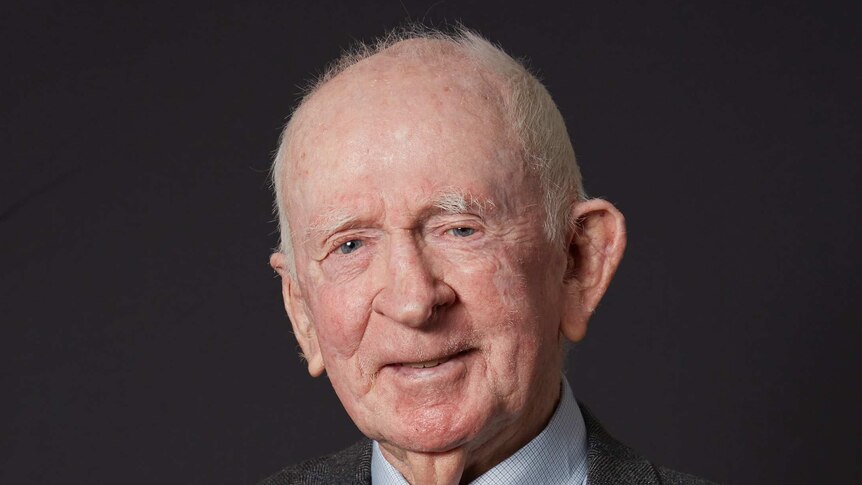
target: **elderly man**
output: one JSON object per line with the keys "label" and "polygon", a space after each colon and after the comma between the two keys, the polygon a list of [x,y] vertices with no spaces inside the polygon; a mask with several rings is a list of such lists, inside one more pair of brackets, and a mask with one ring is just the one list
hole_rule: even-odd
{"label": "elderly man", "polygon": [[270,262],[281,277],[285,307],[312,377],[326,372],[345,409],[367,439],[339,453],[287,468],[262,484],[304,484],[613,483],[706,483],[652,464],[606,434],[585,408],[579,406],[561,372],[566,340],[576,342],[584,337],[589,319],[608,286],[622,256],[626,240],[623,215],[607,201],[585,198],[574,153],[562,118],[545,87],[520,64],[476,34],[463,30],[451,35],[425,31],[391,36],[372,47],[344,56],[305,97],[285,129],[272,170],[283,245]]}

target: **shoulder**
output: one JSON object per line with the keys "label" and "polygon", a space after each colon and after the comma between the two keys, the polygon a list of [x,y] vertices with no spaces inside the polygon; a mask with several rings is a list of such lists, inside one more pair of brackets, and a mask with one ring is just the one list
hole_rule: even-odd
{"label": "shoulder", "polygon": [[258,483],[258,485],[319,485],[336,483],[354,485],[370,485],[371,481],[370,468],[372,447],[370,440],[363,439],[350,447],[334,454],[316,458],[286,468]]}
{"label": "shoulder", "polygon": [[622,484],[633,485],[715,485],[715,483],[690,475],[659,466],[648,460],[631,448],[617,440],[608,433],[585,405],[579,403],[587,432],[589,480],[590,485],[618,485]]}

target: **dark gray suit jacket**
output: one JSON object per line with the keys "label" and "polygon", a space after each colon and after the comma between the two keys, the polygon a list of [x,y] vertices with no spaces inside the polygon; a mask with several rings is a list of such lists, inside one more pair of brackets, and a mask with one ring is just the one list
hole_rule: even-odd
{"label": "dark gray suit jacket", "polygon": [[[579,403],[586,427],[588,443],[588,485],[709,485],[714,483],[699,478],[655,465],[609,435],[586,407]],[[310,460],[284,469],[276,474],[262,481],[258,485],[371,485],[371,460],[372,448],[370,440],[363,440],[350,447],[335,454]]]}

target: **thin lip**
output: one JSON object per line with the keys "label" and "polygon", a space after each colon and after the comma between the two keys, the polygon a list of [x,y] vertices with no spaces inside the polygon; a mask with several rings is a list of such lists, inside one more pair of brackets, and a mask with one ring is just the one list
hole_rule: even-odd
{"label": "thin lip", "polygon": [[473,351],[473,348],[465,348],[449,354],[443,354],[435,357],[425,358],[422,360],[400,360],[387,363],[381,367],[398,367],[403,366],[406,364],[415,364],[432,361],[444,361],[440,363],[444,363],[467,354]]}

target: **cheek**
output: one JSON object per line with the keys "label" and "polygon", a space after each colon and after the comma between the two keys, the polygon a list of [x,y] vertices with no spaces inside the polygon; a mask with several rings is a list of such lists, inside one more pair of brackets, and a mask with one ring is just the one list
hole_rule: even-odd
{"label": "cheek", "polygon": [[[515,248],[510,247],[505,250],[499,251],[492,257],[478,259],[462,273],[473,293],[478,295],[477,302],[493,302],[494,306],[488,305],[491,310],[520,314],[524,317],[533,312],[538,304],[541,308],[542,298],[545,292],[546,282],[542,276],[544,271],[537,267],[539,262],[527,256],[536,251],[530,248],[519,251]],[[511,317],[506,319],[511,324]]]}
{"label": "cheek", "polygon": [[474,332],[481,335],[495,359],[502,359],[512,364],[504,366],[510,370],[521,366],[518,362],[531,362],[536,354],[547,351],[546,347],[556,345],[559,329],[559,299],[553,291],[557,270],[554,265],[544,264],[533,255],[538,251],[529,247],[527,251],[507,251],[499,253],[493,258],[484,258],[460,273],[462,294],[475,323]]}
{"label": "cheek", "polygon": [[327,285],[323,285],[312,290],[309,304],[309,308],[325,362],[328,367],[339,366],[340,362],[352,358],[356,353],[362,341],[366,329],[370,307],[370,299],[358,286],[356,291],[345,290],[341,287],[335,288]]}
{"label": "cheek", "polygon": [[517,258],[511,257],[511,253],[506,252],[492,257],[476,258],[457,273],[458,280],[454,285],[475,324],[474,332],[483,336],[484,340],[491,339],[497,346],[505,341],[513,344],[522,339],[524,333],[529,334],[531,329],[535,328],[534,319],[535,302],[531,299],[524,268],[520,267]]}
{"label": "cheek", "polygon": [[508,311],[521,310],[523,311],[528,309],[530,305],[528,298],[528,291],[526,278],[520,271],[516,271],[510,264],[508,267],[502,267],[494,274],[493,281],[493,288],[502,307],[508,309]]}

